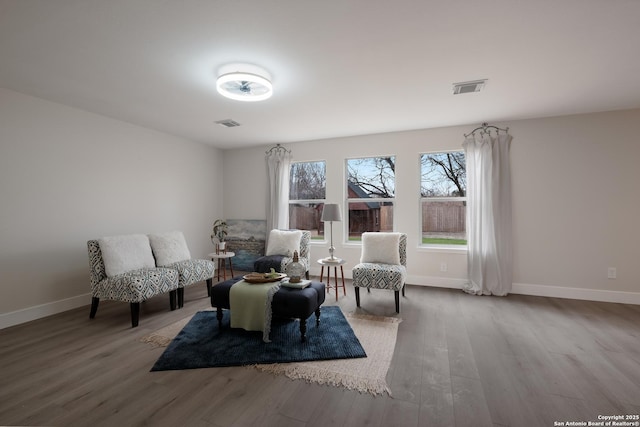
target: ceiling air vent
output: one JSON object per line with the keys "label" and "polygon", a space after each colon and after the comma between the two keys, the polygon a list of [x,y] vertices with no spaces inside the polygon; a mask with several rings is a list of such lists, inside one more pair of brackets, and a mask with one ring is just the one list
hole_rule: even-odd
{"label": "ceiling air vent", "polygon": [[483,80],[478,80],[465,82],[453,83],[453,94],[462,94],[475,92],[479,92],[484,86],[487,80],[488,79],[481,79]]}
{"label": "ceiling air vent", "polygon": [[240,123],[237,122],[231,119],[227,119],[223,120],[217,121],[215,123],[228,128],[240,126]]}

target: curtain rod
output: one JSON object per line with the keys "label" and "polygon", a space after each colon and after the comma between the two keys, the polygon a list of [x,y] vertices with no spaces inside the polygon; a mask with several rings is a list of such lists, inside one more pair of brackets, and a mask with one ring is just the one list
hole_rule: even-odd
{"label": "curtain rod", "polygon": [[277,153],[283,153],[291,154],[291,150],[289,150],[284,147],[280,144],[279,143],[265,152],[267,155]]}
{"label": "curtain rod", "polygon": [[486,133],[490,133],[491,129],[493,129],[498,133],[501,131],[508,133],[509,129],[508,127],[504,128],[505,129],[501,128],[491,125],[490,126],[487,122],[483,122],[481,125],[468,134],[464,134],[465,137],[468,137],[474,134],[475,132],[480,130],[482,134]]}

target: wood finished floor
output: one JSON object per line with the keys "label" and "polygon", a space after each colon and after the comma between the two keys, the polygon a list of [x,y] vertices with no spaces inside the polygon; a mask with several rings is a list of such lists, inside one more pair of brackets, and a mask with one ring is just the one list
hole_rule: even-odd
{"label": "wood finished floor", "polygon": [[[167,296],[153,298],[141,305],[140,327],[131,329],[128,304],[102,301],[94,320],[88,320],[89,306],[0,331],[0,425],[44,426],[284,426],[553,426],[555,421],[597,421],[598,415],[640,414],[640,306],[512,295],[505,298],[470,296],[456,290],[408,286],[406,298],[401,299],[400,327],[394,356],[387,380],[395,397],[377,397],[332,387],[309,384],[240,367],[160,372],[148,372],[163,350],[140,342],[139,337],[210,306],[204,283],[186,288],[184,308],[171,313]],[[361,292],[362,312],[395,317],[393,293],[386,291]],[[341,295],[338,303],[345,312],[356,312],[353,288],[348,284],[346,297]],[[334,294],[327,296],[327,304],[336,304]]]}

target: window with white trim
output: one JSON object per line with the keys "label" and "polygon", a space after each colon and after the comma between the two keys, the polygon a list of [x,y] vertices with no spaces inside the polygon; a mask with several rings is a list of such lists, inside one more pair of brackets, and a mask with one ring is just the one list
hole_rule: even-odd
{"label": "window with white trim", "polygon": [[421,179],[421,241],[423,245],[454,245],[461,246],[467,244],[466,221],[466,164],[463,150],[449,152],[425,153],[420,155]]}
{"label": "window with white trim", "polygon": [[291,164],[290,173],[289,212],[289,227],[293,229],[307,230],[311,231],[312,239],[324,240],[324,225],[320,220],[326,196],[326,161],[315,161],[313,162],[295,162]]}
{"label": "window with white trim", "polygon": [[393,210],[395,195],[395,156],[387,156],[385,157],[374,157],[346,159],[347,210],[348,236],[348,241],[360,241],[362,232],[394,231]]}

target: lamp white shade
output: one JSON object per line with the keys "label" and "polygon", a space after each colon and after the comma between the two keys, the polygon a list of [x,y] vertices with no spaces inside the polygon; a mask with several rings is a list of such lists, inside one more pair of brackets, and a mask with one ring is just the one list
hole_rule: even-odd
{"label": "lamp white shade", "polygon": [[321,221],[325,222],[330,221],[342,221],[340,208],[338,204],[325,204],[322,212]]}

